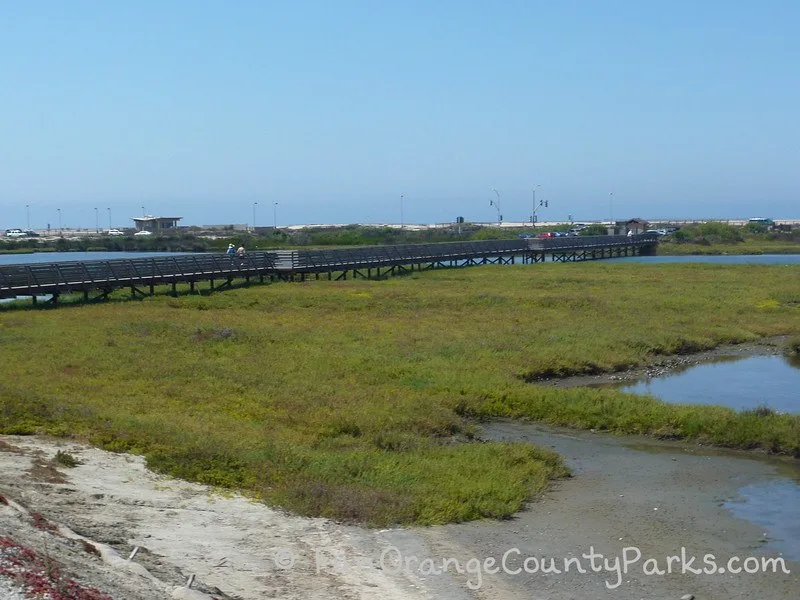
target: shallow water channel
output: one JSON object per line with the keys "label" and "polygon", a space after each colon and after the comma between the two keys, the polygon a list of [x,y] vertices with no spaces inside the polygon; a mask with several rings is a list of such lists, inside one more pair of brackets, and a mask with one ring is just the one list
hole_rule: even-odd
{"label": "shallow water channel", "polygon": [[[605,523],[628,542],[647,543],[676,536],[679,544],[696,548],[708,543],[707,549],[718,554],[780,556],[790,561],[800,561],[800,461],[790,458],[633,436],[624,436],[546,427],[541,425],[511,422],[494,422],[484,426],[482,438],[497,441],[529,442],[561,454],[573,472],[572,490],[556,502],[550,519],[557,519],[560,504],[585,503],[575,513],[567,515],[572,527],[589,532],[597,529],[589,514],[611,500],[613,507],[605,513]],[[667,518],[655,530],[646,525],[654,518]]]}
{"label": "shallow water channel", "polygon": [[[783,356],[772,355],[746,357],[730,356],[703,363],[657,377],[616,385],[621,389],[629,393],[653,395],[666,402],[677,403],[721,405],[740,410],[768,407],[779,412],[800,414],[800,362]],[[800,559],[800,463],[759,457],[776,468],[775,476],[755,481],[743,482],[734,496],[724,498],[724,506],[738,517],[763,527],[772,547],[795,560]]]}

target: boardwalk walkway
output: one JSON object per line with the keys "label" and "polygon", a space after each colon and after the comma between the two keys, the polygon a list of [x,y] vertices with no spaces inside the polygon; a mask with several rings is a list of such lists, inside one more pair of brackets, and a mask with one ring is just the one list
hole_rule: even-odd
{"label": "boardwalk walkway", "polygon": [[54,303],[62,293],[82,293],[88,301],[90,293],[98,293],[97,299],[103,298],[116,289],[130,288],[132,295],[153,294],[155,285],[171,285],[174,293],[178,283],[188,284],[193,292],[198,282],[207,281],[213,290],[230,286],[235,279],[282,280],[304,279],[311,274],[318,278],[324,273],[330,279],[344,279],[349,275],[376,278],[414,270],[482,264],[542,263],[549,255],[553,261],[573,261],[652,253],[659,236],[644,234],[635,236],[605,236],[481,241],[323,249],[279,250],[264,252],[251,252],[240,258],[219,254],[198,254],[155,257],[10,265],[0,266],[0,298],[33,297],[48,295]]}

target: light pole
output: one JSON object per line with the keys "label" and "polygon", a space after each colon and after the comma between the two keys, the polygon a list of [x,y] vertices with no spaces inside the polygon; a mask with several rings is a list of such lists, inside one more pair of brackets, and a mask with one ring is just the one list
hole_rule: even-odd
{"label": "light pole", "polygon": [[57,208],[58,215],[59,231],[59,235],[62,235],[63,231],[62,230],[62,213],[60,208]]}
{"label": "light pole", "polygon": [[498,225],[502,225],[502,221],[503,219],[500,207],[500,202],[499,204],[500,197],[499,193],[496,189],[492,188],[492,189],[496,195],[496,200],[490,200],[490,206],[495,206],[497,212],[498,218]]}
{"label": "light pole", "polygon": [[29,232],[31,228],[30,221],[30,208],[29,204],[26,204],[27,227],[27,229]]}
{"label": "light pole", "polygon": [[610,209],[610,225],[613,229],[613,232],[616,233],[616,228],[613,217],[613,199],[614,193],[610,191],[609,195]]}
{"label": "light pole", "polygon": [[99,216],[98,209],[96,206],[94,209],[95,213],[96,227],[96,231],[98,234],[100,230],[99,227]]}
{"label": "light pole", "polygon": [[277,209],[278,203],[277,201],[273,203],[273,209],[274,225],[274,229],[277,230]]}
{"label": "light pole", "polygon": [[404,227],[404,196],[402,193],[400,196],[400,207],[401,227],[401,231]]}
{"label": "light pole", "polygon": [[532,221],[534,229],[537,221],[536,211],[538,209],[536,208],[549,207],[549,201],[540,199],[538,205],[536,204],[535,197],[535,188],[533,194],[533,208]]}
{"label": "light pole", "polygon": [[108,213],[108,217],[109,229],[110,231],[112,228],[111,209],[109,206],[107,209]]}
{"label": "light pole", "polygon": [[256,227],[256,208],[258,204],[257,200],[256,202],[253,203],[253,233],[255,233]]}
{"label": "light pole", "polygon": [[532,193],[532,214],[531,219],[532,227],[536,227],[536,210],[537,206],[536,201],[536,189],[541,186],[537,184],[538,185],[534,185]]}
{"label": "light pole", "polygon": [[145,207],[146,206],[141,206],[143,217],[146,216]]}

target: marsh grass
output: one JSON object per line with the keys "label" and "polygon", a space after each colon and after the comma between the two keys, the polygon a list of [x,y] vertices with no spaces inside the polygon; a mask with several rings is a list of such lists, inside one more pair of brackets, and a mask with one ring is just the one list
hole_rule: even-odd
{"label": "marsh grass", "polygon": [[500,417],[528,418],[556,425],[693,440],[721,445],[800,455],[800,416],[738,412],[720,407],[673,405],[608,389],[561,389],[534,384],[544,376],[617,371],[649,362],[654,356],[690,352],[782,334],[800,335],[799,268],[782,266],[673,264],[669,265],[588,263],[451,269],[380,281],[313,282],[254,286],[210,295],[158,296],[140,301],[72,306],[63,310],[0,312],[0,429],[7,433],[44,433],[79,436],[108,449],[142,453],[154,469],[188,479],[242,491],[303,514],[381,525],[393,523],[439,523],[488,517],[505,519],[566,472],[557,455],[523,444],[481,443],[474,438],[479,420]]}
{"label": "marsh grass", "polygon": [[689,241],[685,242],[678,242],[668,238],[660,240],[657,252],[660,255],[713,255],[734,254],[743,255],[780,254],[800,254],[800,242],[782,239],[769,239],[764,236],[744,238],[742,241],[728,242],[697,243]]}

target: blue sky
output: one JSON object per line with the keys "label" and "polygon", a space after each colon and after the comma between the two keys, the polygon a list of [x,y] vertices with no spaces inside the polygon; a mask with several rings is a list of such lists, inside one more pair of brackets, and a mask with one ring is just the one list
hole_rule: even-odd
{"label": "blue sky", "polygon": [[639,216],[653,218],[800,217],[800,35],[800,1],[707,0],[408,1],[139,0],[135,2],[0,0],[0,227],[25,227],[29,209],[32,228],[56,224],[60,207],[64,226],[94,227],[96,207],[101,224],[129,225],[137,214],[181,215],[185,224],[251,223],[255,201],[257,225],[271,225],[275,201],[279,224],[333,222],[399,222],[402,195],[405,222],[445,222],[461,215],[474,222],[496,219],[489,201],[497,191],[505,220],[529,219],[533,186],[550,207],[539,209],[539,219],[606,219]]}

